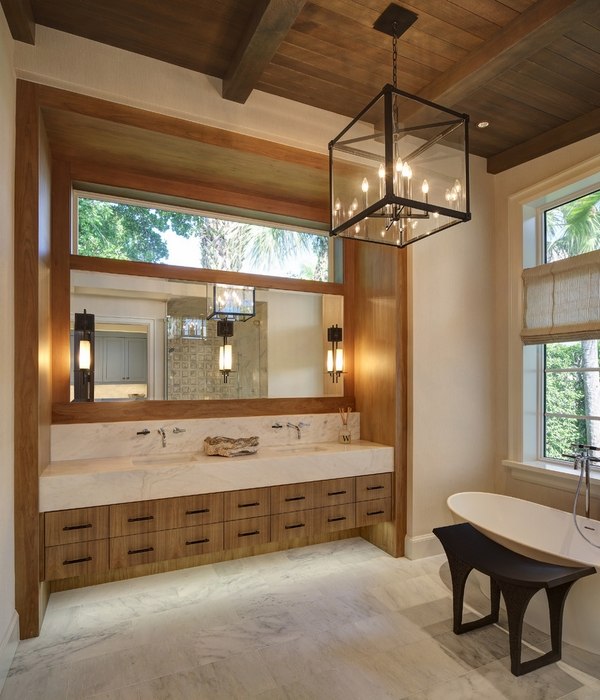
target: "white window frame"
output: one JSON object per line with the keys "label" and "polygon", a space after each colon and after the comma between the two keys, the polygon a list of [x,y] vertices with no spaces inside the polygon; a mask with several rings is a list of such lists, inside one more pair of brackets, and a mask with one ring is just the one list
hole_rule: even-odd
{"label": "white window frame", "polygon": [[[510,283],[508,343],[508,442],[509,454],[502,464],[509,469],[513,478],[572,492],[576,490],[578,475],[571,466],[540,458],[543,452],[543,351],[541,346],[523,346],[520,335],[523,315],[523,297],[522,270],[543,262],[542,215],[545,210],[574,199],[600,187],[600,157],[555,176],[515,194],[508,200],[508,212]],[[592,476],[592,494],[600,497],[600,474],[595,472]]]}

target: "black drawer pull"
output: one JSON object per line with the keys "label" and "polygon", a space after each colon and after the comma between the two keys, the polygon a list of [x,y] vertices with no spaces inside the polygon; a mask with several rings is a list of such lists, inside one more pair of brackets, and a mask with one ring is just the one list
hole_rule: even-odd
{"label": "black drawer pull", "polygon": [[132,523],[135,522],[145,521],[149,521],[154,519],[154,515],[149,515],[147,516],[143,516],[131,518],[128,518],[128,522]]}
{"label": "black drawer pull", "polygon": [[198,514],[211,512],[209,508],[204,508],[202,509],[190,510],[186,511],[186,515],[189,515]]}
{"label": "black drawer pull", "polygon": [[63,565],[75,564],[90,561],[92,560],[92,556],[88,556],[82,558],[71,560],[67,560],[63,561]]}
{"label": "black drawer pull", "polygon": [[338,517],[334,517],[328,518],[328,522],[331,522],[342,521],[348,518],[345,517],[347,516],[336,516]]}
{"label": "black drawer pull", "polygon": [[248,507],[259,506],[260,504],[260,502],[254,502],[250,503],[238,504],[238,508],[244,508]]}
{"label": "black drawer pull", "polygon": [[135,550],[128,550],[128,555],[150,552],[154,551],[154,547],[148,547],[144,548]]}
{"label": "black drawer pull", "polygon": [[343,495],[347,493],[347,491],[346,490],[342,490],[340,491],[336,491],[330,492],[329,491],[327,495],[330,496]]}
{"label": "black drawer pull", "polygon": [[86,524],[68,526],[64,526],[62,531],[70,531],[89,528],[93,527],[94,526],[90,523]]}
{"label": "black drawer pull", "polygon": [[383,485],[378,485],[374,486],[367,486],[367,491],[384,489],[386,487]]}
{"label": "black drawer pull", "polygon": [[192,541],[186,541],[185,544],[188,545],[202,544],[207,543],[210,541],[209,538],[203,538],[205,539],[201,539]]}
{"label": "black drawer pull", "polygon": [[238,537],[244,537],[251,536],[255,535],[260,534],[260,530],[254,530],[254,531],[238,533]]}
{"label": "black drawer pull", "polygon": [[371,516],[375,515],[382,514],[386,511],[383,510],[376,510],[378,511],[367,512],[367,516]]}
{"label": "black drawer pull", "polygon": [[306,497],[304,496],[297,496],[293,497],[287,497],[285,498],[285,502],[289,502],[305,500]]}
{"label": "black drawer pull", "polygon": [[285,529],[293,529],[305,527],[305,523],[298,523],[300,524],[286,525],[285,524]]}

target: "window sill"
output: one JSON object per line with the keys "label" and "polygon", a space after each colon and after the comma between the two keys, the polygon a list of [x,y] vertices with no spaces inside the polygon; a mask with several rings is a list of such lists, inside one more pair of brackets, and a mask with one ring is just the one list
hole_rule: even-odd
{"label": "window sill", "polygon": [[[563,466],[541,462],[519,462],[511,460],[503,460],[502,464],[507,468],[514,479],[530,483],[542,485],[572,493],[576,492],[579,476],[579,472],[570,467]],[[591,490],[591,496],[600,497],[600,472],[592,471],[590,476]]]}

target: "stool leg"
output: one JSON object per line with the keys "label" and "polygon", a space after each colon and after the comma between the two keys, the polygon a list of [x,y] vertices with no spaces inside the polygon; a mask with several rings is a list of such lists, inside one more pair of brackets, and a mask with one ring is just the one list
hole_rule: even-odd
{"label": "stool leg", "polygon": [[539,588],[533,589],[505,583],[500,586],[506,605],[508,617],[511,670],[514,676],[519,676],[559,660],[561,656],[562,618],[565,600],[571,586],[572,581],[552,589],[546,589],[550,615],[551,639],[551,650],[534,659],[521,663],[521,650],[523,622],[528,603]]}
{"label": "stool leg", "polygon": [[546,589],[550,616],[551,643],[553,652],[556,656],[556,660],[560,660],[562,653],[562,627],[564,606],[569,591],[574,582],[569,582],[553,588]]}
{"label": "stool leg", "polygon": [[491,601],[492,609],[490,614],[472,622],[463,623],[462,620],[465,585],[468,577],[473,568],[447,552],[446,552],[451,575],[453,592],[453,630],[456,635],[497,622],[499,617],[500,590],[494,581],[490,579]]}

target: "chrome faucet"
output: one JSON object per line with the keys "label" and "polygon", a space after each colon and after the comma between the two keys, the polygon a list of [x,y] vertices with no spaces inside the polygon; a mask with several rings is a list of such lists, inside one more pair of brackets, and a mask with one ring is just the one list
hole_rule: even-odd
{"label": "chrome faucet", "polygon": [[301,440],[301,428],[306,427],[307,427],[311,424],[304,423],[300,421],[298,425],[288,422],[286,427],[293,428],[297,431],[297,438]]}
{"label": "chrome faucet", "polygon": [[162,447],[165,448],[166,446],[166,433],[164,428],[160,428],[159,427],[158,432],[161,436],[162,443]]}

